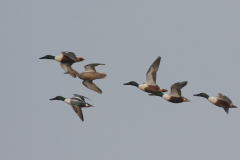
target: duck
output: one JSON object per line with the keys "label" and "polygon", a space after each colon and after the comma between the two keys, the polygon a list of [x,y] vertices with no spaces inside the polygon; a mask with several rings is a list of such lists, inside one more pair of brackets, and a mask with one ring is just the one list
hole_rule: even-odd
{"label": "duck", "polygon": [[185,86],[186,86],[188,82],[186,81],[182,81],[184,82],[179,82],[175,83],[171,86],[171,90],[170,94],[163,94],[162,92],[149,94],[151,96],[159,96],[166,100],[170,102],[175,103],[190,102],[190,100],[185,98],[186,97],[182,97],[181,93],[181,89]]}
{"label": "duck", "polygon": [[150,93],[154,93],[165,92],[169,91],[167,89],[163,89],[159,87],[156,83],[156,73],[158,70],[160,63],[161,57],[159,56],[152,64],[146,74],[146,82],[142,84],[138,84],[137,82],[133,81],[127,82],[129,83],[125,83],[122,85],[130,85],[135,86],[142,90],[143,91]]}
{"label": "duck", "polygon": [[[39,58],[40,59],[52,59],[58,61],[65,72],[72,70],[73,70],[71,66],[72,66],[73,63],[84,61],[85,59],[81,57],[77,57],[73,52],[63,51],[61,55],[57,56],[47,55],[43,57]],[[77,76],[73,74],[68,73],[70,74],[68,75],[70,75],[74,78]]]}
{"label": "duck", "polygon": [[237,108],[228,97],[220,93],[218,93],[218,96],[214,97],[210,97],[208,94],[204,93],[200,93],[198,94],[194,94],[194,96],[204,97],[204,98],[208,99],[208,101],[215,105],[224,109],[227,115],[229,112],[229,108]]}
{"label": "duck", "polygon": [[83,115],[82,110],[81,108],[86,107],[94,107],[94,106],[89,104],[85,102],[85,98],[87,98],[87,99],[89,98],[76,94],[72,94],[75,96],[71,98],[67,98],[60,96],[56,96],[56,97],[49,100],[59,100],[63,101],[68,104],[72,106],[73,109],[82,121],[84,121],[84,119]]}
{"label": "duck", "polygon": [[89,89],[101,94],[102,94],[102,90],[101,89],[97,87],[97,85],[93,83],[93,80],[100,79],[102,79],[106,77],[107,75],[104,73],[100,73],[96,72],[95,67],[99,65],[104,65],[106,64],[96,63],[90,63],[92,64],[88,64],[84,66],[85,70],[84,72],[80,73],[76,72],[78,71],[72,70],[68,71],[64,74],[69,74],[69,73],[79,77],[79,78],[83,80],[82,84]]}

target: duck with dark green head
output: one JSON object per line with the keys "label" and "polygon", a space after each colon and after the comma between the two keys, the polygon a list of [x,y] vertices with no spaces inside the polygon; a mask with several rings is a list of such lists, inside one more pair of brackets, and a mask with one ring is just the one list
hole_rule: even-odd
{"label": "duck with dark green head", "polygon": [[[65,72],[67,72],[71,70],[72,70],[71,66],[73,63],[80,62],[84,60],[84,58],[80,57],[78,57],[72,52],[63,51],[61,55],[57,56],[47,55],[43,57],[39,58],[40,59],[50,59],[55,60],[59,62],[60,62],[61,67],[63,68]],[[68,73],[71,75],[71,76],[75,78],[76,76],[76,75]]]}
{"label": "duck with dark green head", "polygon": [[72,106],[73,109],[82,121],[84,121],[82,110],[81,108],[86,107],[94,107],[94,106],[87,103],[86,103],[84,98],[88,98],[87,99],[89,98],[80,95],[74,94],[74,97],[70,98],[65,98],[61,96],[56,96],[56,97],[49,100],[59,100],[63,101],[68,104]]}
{"label": "duck with dark green head", "polygon": [[146,77],[146,82],[143,84],[139,85],[137,82],[133,81],[127,82],[129,83],[125,83],[122,85],[130,85],[135,86],[144,91],[150,93],[167,92],[167,90],[165,89],[160,88],[156,83],[156,73],[158,70],[160,63],[161,57],[159,56],[153,63],[150,67],[146,75],[147,79]]}
{"label": "duck with dark green head", "polygon": [[182,81],[184,82],[178,82],[174,84],[171,86],[171,90],[170,94],[163,94],[162,92],[150,94],[148,95],[153,96],[159,96],[166,100],[170,102],[175,103],[190,102],[190,100],[183,97],[182,97],[181,93],[181,89],[185,86],[187,85],[187,81]]}
{"label": "duck with dark green head", "polygon": [[208,101],[215,105],[224,109],[227,114],[229,113],[229,108],[237,108],[236,106],[232,104],[232,102],[227,96],[223,95],[220,93],[219,92],[217,97],[211,97],[205,93],[200,93],[198,94],[194,94],[194,96],[204,97],[204,98],[208,99]]}

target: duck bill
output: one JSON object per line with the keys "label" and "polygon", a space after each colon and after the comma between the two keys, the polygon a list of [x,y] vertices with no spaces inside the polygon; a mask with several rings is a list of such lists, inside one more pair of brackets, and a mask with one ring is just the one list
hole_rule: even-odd
{"label": "duck bill", "polygon": [[200,96],[200,94],[195,94],[192,96]]}
{"label": "duck bill", "polygon": [[130,85],[130,83],[125,83],[122,85]]}
{"label": "duck bill", "polygon": [[57,100],[56,96],[55,98],[49,99],[50,100]]}
{"label": "duck bill", "polygon": [[187,99],[185,99],[184,102],[191,102],[191,100]]}
{"label": "duck bill", "polygon": [[38,59],[46,59],[46,56],[42,57]]}

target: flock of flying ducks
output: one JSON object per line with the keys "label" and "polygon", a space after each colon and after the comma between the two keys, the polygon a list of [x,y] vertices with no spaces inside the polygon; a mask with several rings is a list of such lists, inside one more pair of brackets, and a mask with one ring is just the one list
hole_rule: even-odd
{"label": "flock of flying ducks", "polygon": [[[89,64],[84,66],[86,71],[79,73],[71,68],[72,64],[77,62],[81,62],[86,59],[81,57],[77,57],[73,52],[64,52],[58,56],[47,55],[38,59],[52,59],[58,61],[63,69],[64,69],[65,73],[70,75],[74,78],[77,76],[83,80],[83,85],[89,89],[101,94],[102,90],[95,85],[92,81],[97,79],[101,79],[107,76],[105,73],[98,73],[94,68],[99,65],[104,65],[106,64],[96,63]],[[139,84],[133,80],[123,85],[131,85],[137,87],[143,91],[148,92],[150,96],[159,96],[168,101],[174,103],[190,102],[190,100],[182,96],[181,91],[182,88],[187,85],[187,81],[179,82],[176,83],[171,86],[171,90],[170,94],[165,94],[162,92],[167,92],[168,90],[159,87],[156,83],[156,74],[158,70],[160,63],[161,57],[159,56],[152,64],[147,72],[146,77],[146,82],[143,84]],[[57,96],[49,100],[59,100],[63,101],[72,106],[73,109],[82,121],[84,121],[82,110],[81,108],[86,107],[94,107],[90,104],[85,101],[85,99],[91,100],[89,98],[74,93],[74,97],[70,98],[65,98],[61,96]],[[193,95],[203,97],[207,99],[213,104],[224,109],[227,114],[230,108],[237,108],[228,97],[219,93],[217,97],[211,97],[205,93],[201,93]]]}

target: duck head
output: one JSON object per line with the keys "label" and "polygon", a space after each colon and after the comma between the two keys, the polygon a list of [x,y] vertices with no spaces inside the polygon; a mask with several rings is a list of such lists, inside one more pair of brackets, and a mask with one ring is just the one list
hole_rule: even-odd
{"label": "duck head", "polygon": [[56,96],[56,97],[49,100],[60,100],[65,101],[63,100],[67,99],[61,96]]}
{"label": "duck head", "polygon": [[207,99],[210,97],[205,93],[200,93],[198,94],[194,94],[194,96],[198,96],[203,97]]}
{"label": "duck head", "polygon": [[55,56],[50,55],[47,55],[45,56],[38,59],[55,59]]}
{"label": "duck head", "polygon": [[131,81],[127,83],[122,84],[125,85],[132,85],[138,87],[140,85],[138,83],[134,81]]}

